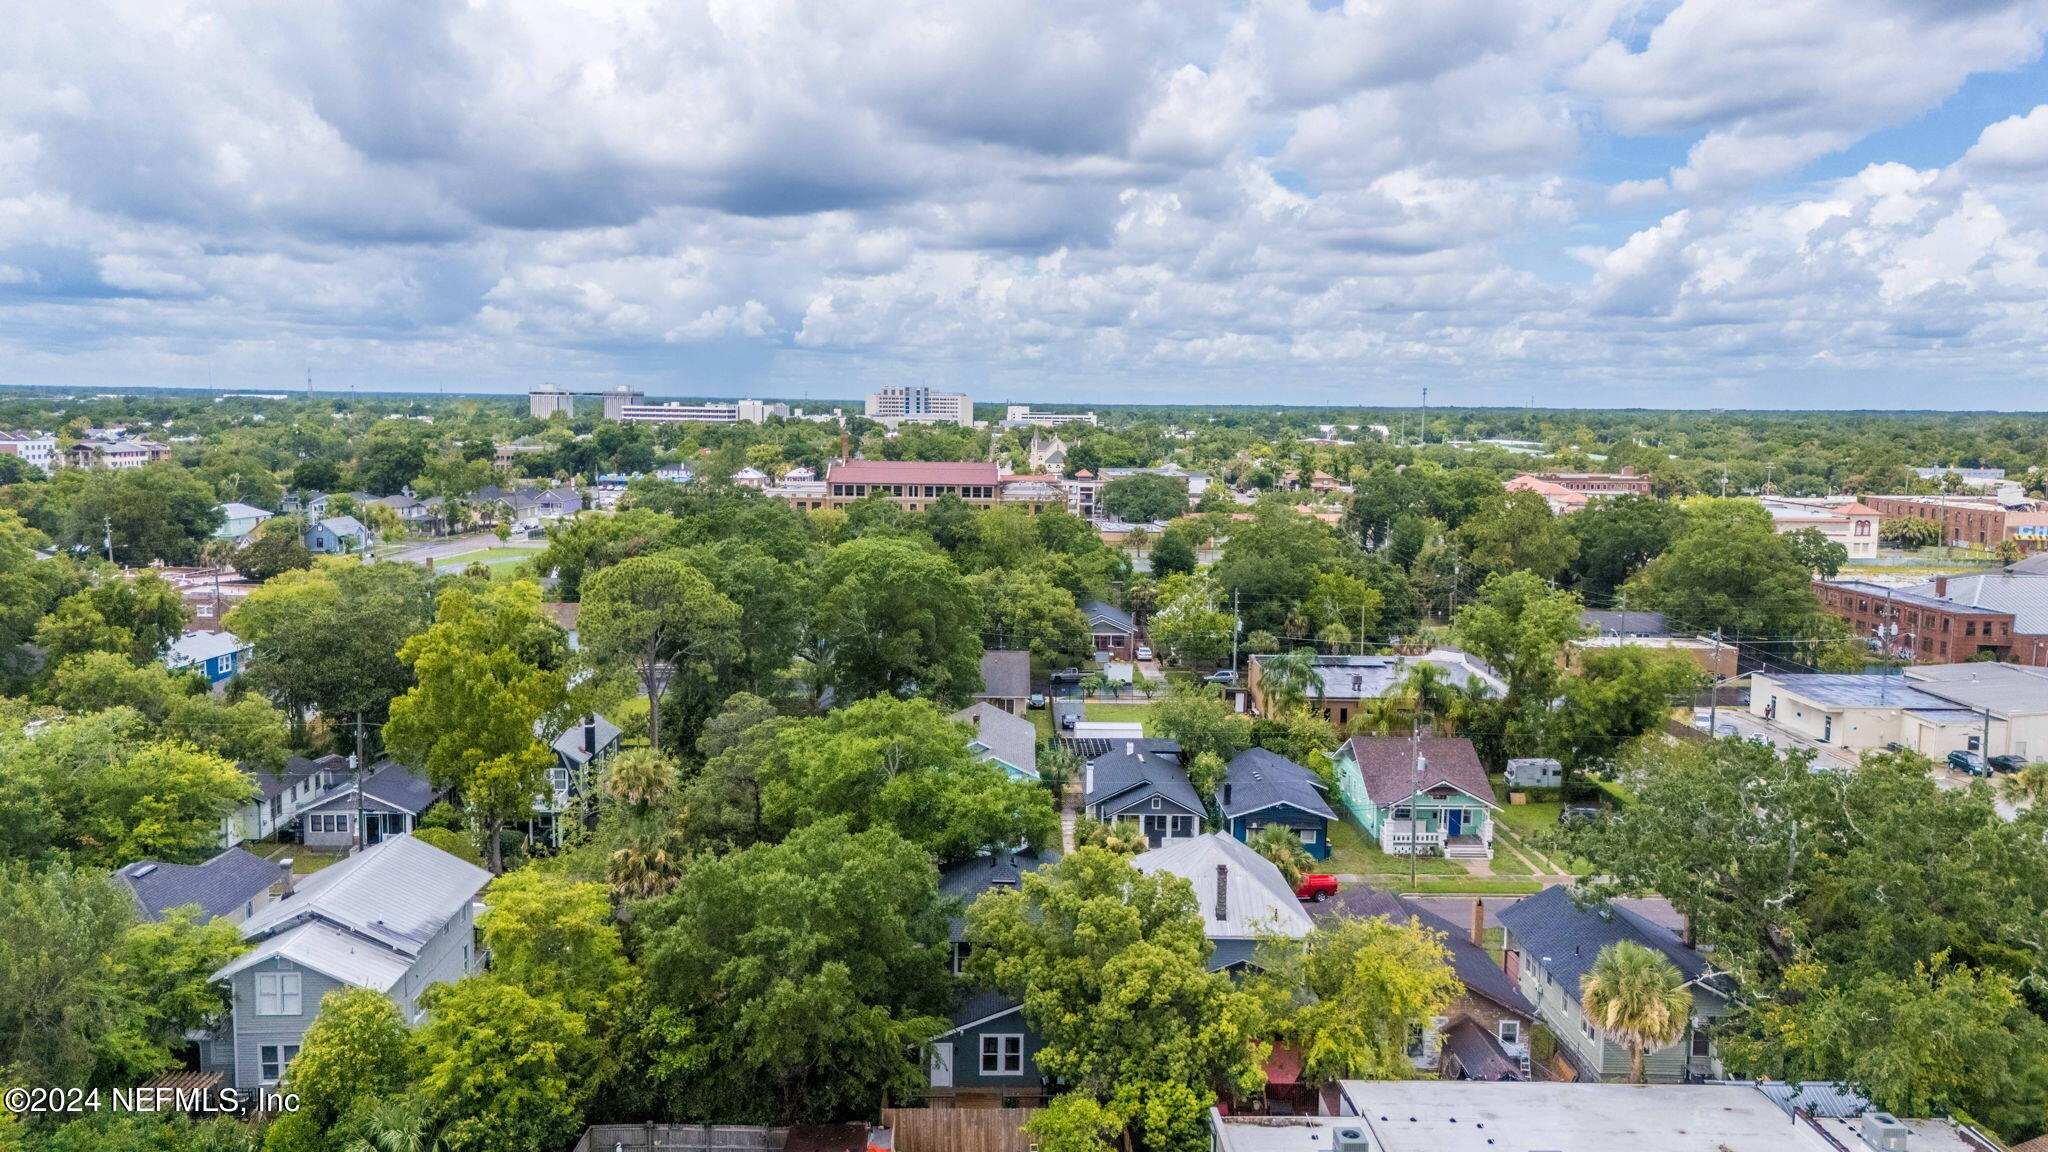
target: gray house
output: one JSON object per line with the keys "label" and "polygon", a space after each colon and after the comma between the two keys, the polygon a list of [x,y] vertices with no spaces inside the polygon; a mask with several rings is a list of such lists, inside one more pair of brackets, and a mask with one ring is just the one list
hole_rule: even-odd
{"label": "gray house", "polygon": [[321,554],[353,553],[366,547],[371,541],[371,532],[354,516],[315,517],[306,529],[303,543],[309,551]]}
{"label": "gray house", "polygon": [[967,745],[977,760],[992,763],[1003,769],[1012,779],[1035,781],[1040,778],[1037,766],[1037,727],[1028,720],[985,700],[950,715],[949,719],[974,725],[976,732]]}
{"label": "gray house", "polygon": [[536,820],[533,834],[558,847],[570,828],[581,822],[594,798],[603,765],[620,749],[622,729],[599,714],[591,713],[556,737],[550,745],[556,756],[556,765],[549,770],[549,791],[535,803]]}
{"label": "gray house", "polygon": [[1167,873],[1189,881],[1212,949],[1208,962],[1209,969],[1239,973],[1255,968],[1254,955],[1262,938],[1273,935],[1300,940],[1315,927],[1277,867],[1248,846],[1226,833],[1213,833],[1180,841],[1134,856],[1130,863],[1147,874]]}
{"label": "gray house", "polygon": [[228,1023],[201,1045],[202,1070],[223,1072],[237,1089],[277,1083],[328,993],[346,987],[371,988],[392,998],[408,1022],[423,1019],[419,996],[433,984],[457,980],[481,968],[474,932],[474,899],[491,878],[488,872],[409,836],[397,836],[300,881],[297,892],[260,910],[242,925],[242,936],[255,947],[213,974],[212,981],[228,983],[231,1006]]}
{"label": "gray house", "polygon": [[1516,902],[1498,914],[1506,935],[1504,960],[1511,976],[1559,1041],[1559,1047],[1589,1079],[1625,1080],[1631,1067],[1627,1047],[1609,1038],[1585,1017],[1580,1002],[1581,982],[1605,947],[1624,941],[1640,944],[1666,956],[1689,983],[1695,1005],[1692,1025],[1677,1043],[1645,1054],[1645,1078],[1652,1083],[1689,1082],[1721,1076],[1721,1068],[1706,1026],[1729,1011],[1728,985],[1701,953],[1683,942],[1674,932],[1619,904],[1599,903],[1580,909],[1565,886],[1555,886]]}
{"label": "gray house", "polygon": [[1088,600],[1081,605],[1082,615],[1087,619],[1092,646],[1099,660],[1128,660],[1135,653],[1137,629],[1134,619],[1126,612],[1100,600]]}
{"label": "gray house", "polygon": [[200,864],[186,865],[144,860],[121,867],[114,876],[133,896],[141,916],[146,921],[160,921],[174,908],[196,906],[201,923],[221,917],[240,924],[290,888],[291,876],[289,861],[268,861],[236,846],[230,848]]}
{"label": "gray house", "polygon": [[[1020,1003],[988,989],[970,988],[951,1018],[953,1028],[935,1038],[929,1069],[931,1093],[934,1098],[989,1097],[994,1104],[1002,1098],[1041,1099],[1046,1083],[1034,1060],[1044,1041],[1030,1026]],[[959,901],[962,909],[988,891],[1016,891],[1025,874],[1058,861],[1059,853],[1024,851],[996,853],[945,866],[940,871],[940,896]],[[956,976],[962,973],[967,952],[964,917],[956,917],[951,924],[952,966]]]}
{"label": "gray house", "polygon": [[1026,711],[1030,693],[1030,655],[1029,651],[996,649],[985,652],[980,662],[984,688],[973,697],[978,702],[989,702],[1004,710],[1020,716]]}
{"label": "gray house", "polygon": [[247,840],[271,838],[278,830],[289,826],[311,805],[323,797],[349,773],[347,757],[330,755],[315,759],[290,757],[280,772],[245,763],[239,767],[256,785],[256,796],[223,819],[221,846],[226,849]]}
{"label": "gray house", "polygon": [[[1136,821],[1153,848],[1196,837],[1207,814],[1206,804],[1190,782],[1181,761],[1181,749],[1176,741],[1160,739],[1134,739],[1118,741],[1094,741],[1108,747],[1083,752],[1088,758],[1084,776],[1084,812],[1101,822]],[[1079,746],[1092,742],[1074,741]]]}
{"label": "gray house", "polygon": [[301,819],[301,841],[310,848],[345,849],[356,843],[355,821],[360,810],[365,826],[361,844],[372,845],[416,828],[420,816],[440,795],[425,779],[406,766],[388,760],[374,766],[362,782],[360,805],[355,781],[343,774],[340,782],[305,807]]}

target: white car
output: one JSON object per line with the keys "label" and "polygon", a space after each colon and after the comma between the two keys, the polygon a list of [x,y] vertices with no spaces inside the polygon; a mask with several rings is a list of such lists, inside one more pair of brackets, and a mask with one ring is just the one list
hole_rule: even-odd
{"label": "white car", "polygon": [[1137,660],[1143,662],[1152,661],[1154,658],[1153,650],[1148,646],[1142,645],[1136,649],[1135,655]]}

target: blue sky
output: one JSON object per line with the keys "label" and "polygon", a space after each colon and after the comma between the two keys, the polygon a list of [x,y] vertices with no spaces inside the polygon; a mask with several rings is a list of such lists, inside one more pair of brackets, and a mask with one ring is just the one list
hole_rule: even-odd
{"label": "blue sky", "polygon": [[594,388],[629,381],[655,394],[850,397],[883,383],[926,382],[1011,401],[1411,402],[1426,385],[1440,404],[2041,409],[2048,338],[2048,0],[1249,0],[983,0],[745,0],[369,0],[328,8],[96,0],[34,7],[0,43],[0,384],[298,387],[518,392],[541,380]]}

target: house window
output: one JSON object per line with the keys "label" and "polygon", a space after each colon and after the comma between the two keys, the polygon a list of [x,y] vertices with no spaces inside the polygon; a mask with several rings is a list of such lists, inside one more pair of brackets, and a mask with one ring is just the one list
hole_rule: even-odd
{"label": "house window", "polygon": [[276,1084],[280,1079],[284,1069],[299,1050],[299,1044],[267,1045],[259,1046],[259,1080],[265,1084]]}
{"label": "house window", "polygon": [[566,768],[557,767],[549,770],[550,783],[553,791],[564,794],[569,789],[570,775]]}
{"label": "house window", "polygon": [[1019,1034],[992,1034],[981,1037],[981,1073],[985,1075],[1021,1075],[1023,1071],[1023,1036]]}
{"label": "house window", "polygon": [[1299,841],[1304,845],[1314,845],[1318,843],[1321,836],[1316,828],[1300,828],[1296,831]]}
{"label": "house window", "polygon": [[962,975],[964,971],[964,966],[971,949],[971,944],[964,941],[954,941],[951,945],[951,952],[950,965],[952,973],[957,976]]}
{"label": "house window", "polygon": [[299,1015],[301,1011],[301,974],[296,972],[273,972],[256,974],[256,1015]]}
{"label": "house window", "polygon": [[1417,1059],[1422,1057],[1425,1051],[1424,1028],[1418,1024],[1410,1024],[1406,1049],[1406,1055],[1411,1059]]}
{"label": "house window", "polygon": [[1404,807],[1396,807],[1393,811],[1392,818],[1396,820],[1408,820],[1412,818],[1411,809]]}
{"label": "house window", "polygon": [[1588,1041],[1597,1040],[1597,1031],[1588,1021],[1582,1018],[1580,1022],[1580,1027],[1583,1034]]}
{"label": "house window", "polygon": [[1502,1044],[1511,1046],[1520,1043],[1520,1020],[1504,1019],[1498,1023],[1497,1030],[1498,1037]]}
{"label": "house window", "polygon": [[1156,810],[1162,808],[1162,803],[1160,797],[1153,797],[1150,802],[1150,807]]}

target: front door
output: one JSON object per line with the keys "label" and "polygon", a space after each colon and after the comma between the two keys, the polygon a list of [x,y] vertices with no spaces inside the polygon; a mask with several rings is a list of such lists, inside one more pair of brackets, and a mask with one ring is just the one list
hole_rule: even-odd
{"label": "front door", "polygon": [[383,813],[366,813],[364,819],[365,845],[379,844],[384,837],[385,825]]}
{"label": "front door", "polygon": [[1149,846],[1155,848],[1162,846],[1168,831],[1170,817],[1159,815],[1144,815],[1142,827]]}
{"label": "front door", "polygon": [[953,1064],[955,1045],[951,1042],[939,1042],[934,1045],[931,1059],[930,1074],[930,1082],[933,1087],[953,1087]]}
{"label": "front door", "polygon": [[1463,821],[1463,812],[1459,809],[1451,809],[1446,811],[1447,829],[1448,836],[1455,837],[1460,835]]}

